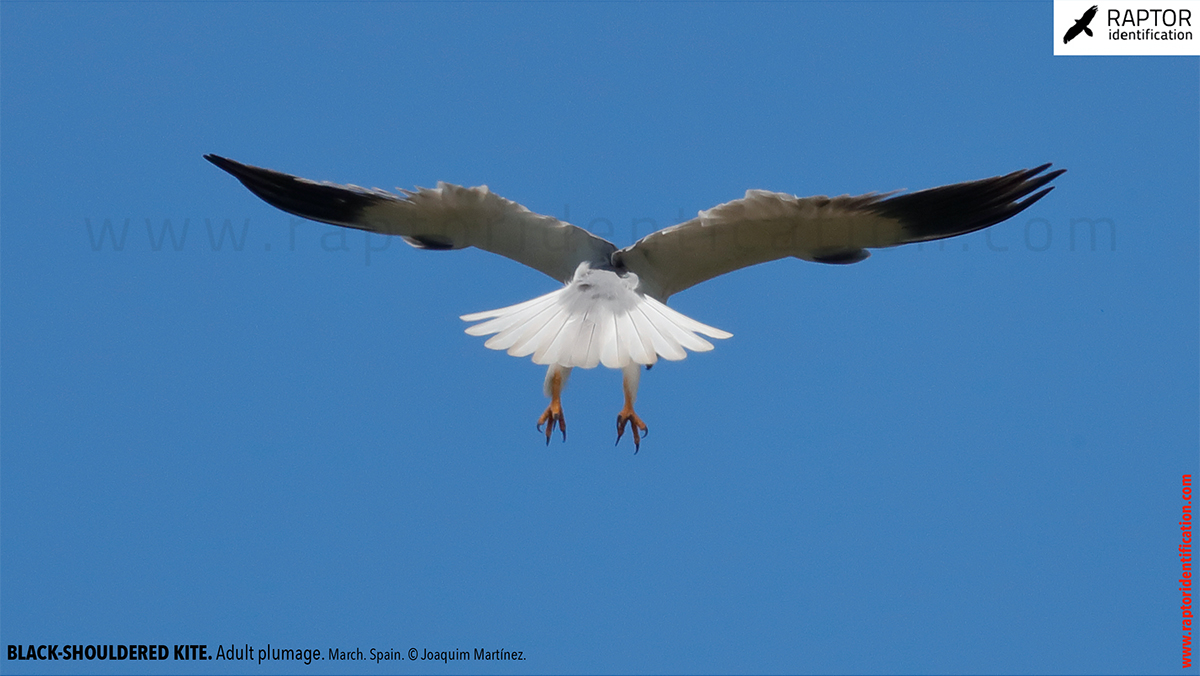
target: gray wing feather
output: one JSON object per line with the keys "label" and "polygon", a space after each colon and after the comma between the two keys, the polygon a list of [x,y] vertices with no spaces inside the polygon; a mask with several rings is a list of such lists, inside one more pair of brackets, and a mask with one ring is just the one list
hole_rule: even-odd
{"label": "gray wing feather", "polygon": [[580,262],[608,265],[616,246],[580,228],[530,210],[492,193],[484,186],[470,188],[439,182],[435,189],[419,189],[398,195],[382,190],[314,181],[263,168],[243,164],[215,155],[204,155],[206,159],[235,177],[255,195],[283,211],[316,221],[400,237],[416,248],[448,251],[472,246],[513,259],[563,282],[569,282]]}

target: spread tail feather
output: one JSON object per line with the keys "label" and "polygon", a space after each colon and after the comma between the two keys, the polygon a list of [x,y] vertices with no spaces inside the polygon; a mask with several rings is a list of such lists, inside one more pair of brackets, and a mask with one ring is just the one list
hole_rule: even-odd
{"label": "spread tail feather", "polygon": [[652,298],[633,291],[609,302],[599,303],[579,302],[582,290],[572,284],[561,289],[523,303],[490,311],[463,315],[463,321],[478,322],[465,330],[469,335],[480,336],[494,334],[484,345],[490,349],[505,350],[511,355],[521,357],[532,355],[534,363],[545,365],[556,364],[562,367],[592,368],[600,364],[610,368],[622,368],[630,364],[654,364],[659,357],[673,361],[685,359],[687,350],[701,352],[713,349],[713,345],[701,335],[717,339],[729,338],[732,334],[696,321]]}

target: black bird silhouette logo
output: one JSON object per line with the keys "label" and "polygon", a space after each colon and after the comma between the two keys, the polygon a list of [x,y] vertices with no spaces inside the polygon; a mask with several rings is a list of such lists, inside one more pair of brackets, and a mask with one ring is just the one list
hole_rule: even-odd
{"label": "black bird silhouette logo", "polygon": [[1068,43],[1082,32],[1086,33],[1089,37],[1093,36],[1093,32],[1088,26],[1095,16],[1098,10],[1098,6],[1093,5],[1068,30],[1063,38],[1064,44]]}

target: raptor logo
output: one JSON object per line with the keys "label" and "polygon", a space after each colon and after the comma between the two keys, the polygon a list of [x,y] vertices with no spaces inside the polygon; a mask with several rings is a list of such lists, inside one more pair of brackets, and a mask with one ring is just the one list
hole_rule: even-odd
{"label": "raptor logo", "polygon": [[1093,36],[1093,32],[1088,26],[1098,12],[1098,5],[1093,5],[1068,30],[1063,38],[1064,44],[1068,43],[1082,32],[1086,33],[1089,37]]}

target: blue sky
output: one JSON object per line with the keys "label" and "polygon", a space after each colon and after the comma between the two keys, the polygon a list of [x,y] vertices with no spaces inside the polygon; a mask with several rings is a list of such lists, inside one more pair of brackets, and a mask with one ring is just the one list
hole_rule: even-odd
{"label": "blue sky", "polygon": [[[1178,527],[1181,473],[1197,473],[1200,274],[1200,70],[1196,58],[1053,58],[1050,3],[2,3],[0,231],[0,644],[143,643],[442,650],[521,649],[523,663],[2,663],[6,673],[205,672],[1173,673],[1180,670]],[[457,315],[513,304],[554,289],[541,274],[483,252],[424,252],[319,225],[271,209],[200,157],[208,152],[317,179],[391,188],[447,182],[477,185],[625,244],[753,188],[809,195],[928,188],[1050,162],[1068,169],[1048,198],[1010,222],[946,243],[881,251],[857,266],[820,266],[790,259],[741,271],[674,296],[672,306],[735,337],[643,376],[638,410],[652,428],[640,454],[613,444],[621,377],[605,369],[575,372],[563,400],[571,439],[546,447],[536,430],[544,368],[484,348]],[[97,241],[107,221],[125,241]],[[1100,224],[1094,250],[1084,218]],[[160,241],[168,222],[181,244]]]}

